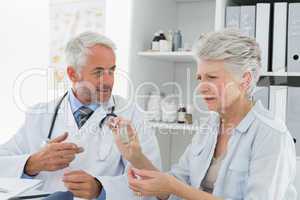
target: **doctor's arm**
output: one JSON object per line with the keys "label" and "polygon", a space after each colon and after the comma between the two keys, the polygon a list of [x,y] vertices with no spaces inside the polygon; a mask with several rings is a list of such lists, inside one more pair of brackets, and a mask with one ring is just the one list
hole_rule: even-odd
{"label": "doctor's arm", "polygon": [[25,123],[12,138],[5,143],[0,145],[0,176],[1,176],[20,178],[23,174],[24,167],[28,158],[30,157],[29,148],[27,142],[27,138],[25,132],[23,132],[26,131]]}

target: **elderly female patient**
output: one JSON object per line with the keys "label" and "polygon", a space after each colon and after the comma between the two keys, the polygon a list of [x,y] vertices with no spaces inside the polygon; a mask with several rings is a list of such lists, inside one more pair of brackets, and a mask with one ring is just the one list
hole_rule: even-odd
{"label": "elderly female patient", "polygon": [[295,147],[291,136],[284,123],[275,117],[263,107],[260,101],[252,102],[251,96],[257,82],[261,65],[261,57],[258,44],[252,39],[232,30],[224,30],[220,32],[210,33],[202,36],[198,42],[196,53],[198,60],[197,78],[199,82],[198,91],[203,97],[212,114],[207,123],[209,128],[196,134],[177,164],[173,166],[168,174],[159,172],[142,153],[134,128],[124,119],[115,119],[114,123],[118,123],[119,127],[126,125],[128,132],[131,137],[131,142],[126,145],[120,143],[119,128],[112,127],[118,147],[122,153],[131,163],[133,167],[128,173],[130,187],[137,195],[148,196],[156,196],[160,199],[179,198],[194,200],[235,199],[258,200],[296,200],[297,196],[293,183],[295,178],[296,166]]}

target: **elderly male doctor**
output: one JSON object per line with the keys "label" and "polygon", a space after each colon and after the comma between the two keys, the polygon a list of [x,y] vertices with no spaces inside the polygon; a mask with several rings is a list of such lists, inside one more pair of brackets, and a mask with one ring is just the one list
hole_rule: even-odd
{"label": "elderly male doctor", "polygon": [[[116,61],[113,41],[99,34],[91,32],[86,32],[69,41],[66,48],[67,74],[73,85],[64,96],[52,102],[37,105],[28,111],[25,123],[13,137],[6,143],[0,146],[0,177],[22,177],[40,179],[44,181],[43,190],[50,192],[70,190],[74,196],[86,199],[105,199],[114,200],[135,199],[134,194],[129,190],[127,180],[125,175],[128,163],[121,155],[115,145],[113,135],[105,122],[108,115],[115,115],[130,119],[140,131],[138,136],[142,144],[143,151],[159,168],[161,164],[159,148],[154,132],[145,128],[143,124],[143,117],[135,105],[130,104],[120,97],[111,94],[114,82],[115,62]],[[46,139],[50,139],[46,145],[42,145]]]}

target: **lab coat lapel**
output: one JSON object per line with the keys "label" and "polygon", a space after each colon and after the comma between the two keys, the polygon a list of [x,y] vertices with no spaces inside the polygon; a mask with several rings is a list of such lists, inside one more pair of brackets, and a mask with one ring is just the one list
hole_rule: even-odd
{"label": "lab coat lapel", "polygon": [[54,127],[51,138],[52,139],[64,133],[64,132],[68,132],[69,136],[67,137],[69,137],[72,135],[76,135],[78,131],[77,123],[76,122],[72,112],[68,98],[68,96],[66,96],[62,102],[61,106],[58,112],[57,118],[56,118]]}

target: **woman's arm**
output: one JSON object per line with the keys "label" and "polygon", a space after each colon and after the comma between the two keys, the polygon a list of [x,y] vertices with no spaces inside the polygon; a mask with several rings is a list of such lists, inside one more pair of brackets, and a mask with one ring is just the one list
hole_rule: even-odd
{"label": "woman's arm", "polygon": [[[130,121],[124,119],[119,117],[115,118],[113,118],[109,123],[109,127],[111,128],[114,135],[115,141],[118,148],[123,157],[130,162],[132,166],[138,169],[144,169],[156,171],[160,171],[154,165],[144,154],[140,145],[140,143],[137,132],[136,131]],[[124,143],[120,135],[120,130],[121,128],[125,128],[128,135],[128,139],[129,141]]]}
{"label": "woman's arm", "polygon": [[[170,195],[174,195],[181,198],[188,200],[220,200],[220,198],[215,197],[209,193],[201,191],[186,184],[180,181],[175,177],[165,173],[155,171],[143,170],[134,169],[130,169],[128,176],[129,180],[130,188],[134,191],[144,196],[156,196],[160,199],[164,200],[167,199]],[[142,178],[138,179],[135,177],[136,175]]]}
{"label": "woman's arm", "polygon": [[192,187],[174,178],[175,179],[172,184],[173,186],[173,194],[184,199],[189,200],[221,200],[221,198],[214,197],[214,196],[209,193],[208,193]]}

